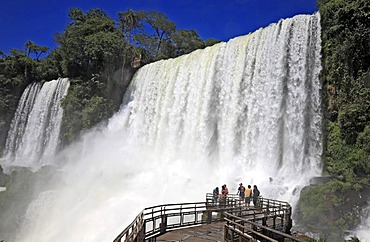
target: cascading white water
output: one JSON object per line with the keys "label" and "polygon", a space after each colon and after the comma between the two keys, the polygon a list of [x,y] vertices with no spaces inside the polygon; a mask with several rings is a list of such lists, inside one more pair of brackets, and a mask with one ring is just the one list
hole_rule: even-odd
{"label": "cascading white water", "polygon": [[[318,15],[311,16],[298,16],[260,30],[248,36],[236,38],[225,43],[172,60],[163,61],[149,65],[141,69],[134,78],[128,97],[132,101],[128,103],[129,120],[127,124],[131,139],[153,146],[158,153],[170,160],[176,159],[179,153],[190,151],[223,166],[227,169],[227,181],[240,180],[262,184],[271,178],[290,192],[299,184],[307,184],[308,178],[320,173],[321,137],[320,84],[318,76],[321,69],[320,58],[320,28]],[[246,171],[240,174],[234,172],[240,170]]]}
{"label": "cascading white water", "polygon": [[351,239],[351,237],[355,236],[362,242],[370,242],[370,203],[368,203],[368,205],[366,209],[362,212],[362,216],[363,216],[361,223],[351,234],[353,234],[347,239]]}
{"label": "cascading white water", "polygon": [[63,184],[55,184],[56,190],[43,193],[29,206],[22,228],[17,235],[17,241],[110,241],[123,230],[144,207],[167,203],[204,201],[205,193],[210,192],[216,187],[226,183],[232,193],[236,192],[239,183],[258,185],[263,196],[289,201],[294,205],[303,186],[308,184],[310,178],[321,173],[320,157],[322,152],[321,129],[321,106],[319,73],[321,69],[320,56],[321,45],[319,13],[312,15],[300,15],[290,19],[282,20],[252,34],[234,39],[175,59],[161,61],[144,66],[136,73],[126,93],[121,110],[110,121],[108,126],[85,134],[79,142],[72,145],[62,153],[61,158],[66,165],[62,168],[64,176]]}
{"label": "cascading white water", "polygon": [[60,104],[62,99],[66,94],[69,86],[69,82],[67,78],[62,78],[42,84],[38,83],[30,84],[25,90],[21,97],[7,137],[4,155],[1,160],[1,165],[7,173],[17,166],[27,167],[33,170],[37,170],[42,166],[52,164],[59,139],[60,128],[63,112]]}

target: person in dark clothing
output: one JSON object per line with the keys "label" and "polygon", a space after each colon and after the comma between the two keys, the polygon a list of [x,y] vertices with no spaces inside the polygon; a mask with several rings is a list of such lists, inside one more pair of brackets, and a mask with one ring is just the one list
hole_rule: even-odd
{"label": "person in dark clothing", "polygon": [[245,188],[241,182],[239,185],[239,187],[237,193],[240,197],[243,202],[244,202],[245,196]]}
{"label": "person in dark clothing", "polygon": [[217,204],[218,199],[219,195],[219,189],[217,186],[213,191],[213,199],[212,203],[215,204]]}
{"label": "person in dark clothing", "polygon": [[255,184],[253,187],[253,201],[254,207],[258,207],[257,201],[258,203],[258,197],[260,196],[260,192]]}

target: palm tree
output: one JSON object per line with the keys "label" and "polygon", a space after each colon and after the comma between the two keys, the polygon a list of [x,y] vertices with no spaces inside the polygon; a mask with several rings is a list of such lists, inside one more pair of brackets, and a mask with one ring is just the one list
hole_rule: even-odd
{"label": "palm tree", "polygon": [[125,39],[127,43],[131,44],[132,40],[131,39],[131,32],[136,28],[137,28],[141,26],[141,24],[140,22],[142,18],[140,12],[135,12],[134,10],[130,9],[129,9],[125,12],[120,12],[118,13],[119,19],[119,23]]}

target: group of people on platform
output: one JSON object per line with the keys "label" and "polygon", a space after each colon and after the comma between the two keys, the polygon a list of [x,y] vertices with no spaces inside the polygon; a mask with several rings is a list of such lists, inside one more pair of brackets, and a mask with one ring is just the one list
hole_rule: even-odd
{"label": "group of people on platform", "polygon": [[[242,183],[240,183],[238,188],[237,195],[239,195],[240,199],[244,202],[248,209],[250,206],[251,199],[253,202],[254,207],[258,207],[258,197],[260,196],[260,192],[257,187],[257,185],[254,185],[252,190],[250,185],[247,186],[247,190]],[[224,183],[221,190],[221,195],[217,186],[213,191],[213,194],[212,203],[216,205],[219,200],[224,202],[229,194],[229,192],[227,187]]]}
{"label": "group of people on platform", "polygon": [[240,183],[239,186],[238,190],[237,195],[239,195],[242,201],[244,201],[246,206],[249,208],[250,206],[251,198],[253,202],[253,204],[256,208],[257,205],[259,195],[260,197],[260,192],[257,187],[257,185],[255,185],[253,186],[253,190],[251,189],[251,185],[248,185],[246,190],[242,183]]}

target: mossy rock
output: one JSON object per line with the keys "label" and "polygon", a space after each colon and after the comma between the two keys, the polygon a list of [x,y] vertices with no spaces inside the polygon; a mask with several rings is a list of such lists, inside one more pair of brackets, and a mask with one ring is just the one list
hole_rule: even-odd
{"label": "mossy rock", "polygon": [[328,241],[343,241],[345,236],[345,231],[353,229],[360,223],[362,210],[367,206],[367,202],[370,190],[368,186],[364,187],[360,190],[355,190],[352,184],[336,180],[331,180],[331,181],[319,184],[309,186],[302,190],[298,205],[294,215],[295,220],[299,226],[311,232],[320,234],[321,237],[328,239]]}

